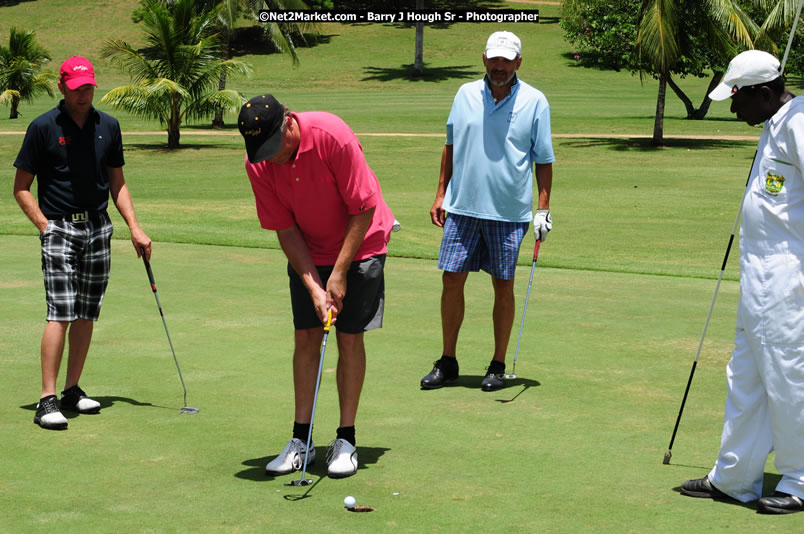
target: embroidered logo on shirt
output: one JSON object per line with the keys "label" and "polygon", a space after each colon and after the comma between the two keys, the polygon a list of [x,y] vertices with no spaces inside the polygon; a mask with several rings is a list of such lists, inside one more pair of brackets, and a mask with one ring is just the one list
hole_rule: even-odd
{"label": "embroidered logo on shirt", "polygon": [[776,175],[767,172],[765,187],[768,192],[773,195],[777,194],[782,190],[785,180],[784,176]]}
{"label": "embroidered logo on shirt", "polygon": [[63,146],[71,144],[71,138],[68,136],[60,136],[59,139],[59,143],[62,147]]}
{"label": "embroidered logo on shirt", "polygon": [[508,118],[508,122],[511,123],[512,123],[516,120],[518,113],[514,112],[509,112]]}

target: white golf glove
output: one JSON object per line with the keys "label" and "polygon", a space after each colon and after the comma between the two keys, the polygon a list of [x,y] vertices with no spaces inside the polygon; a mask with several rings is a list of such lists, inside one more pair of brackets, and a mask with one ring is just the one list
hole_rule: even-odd
{"label": "white golf glove", "polygon": [[533,228],[535,240],[543,242],[547,239],[548,232],[552,229],[552,218],[548,209],[537,209],[533,222]]}

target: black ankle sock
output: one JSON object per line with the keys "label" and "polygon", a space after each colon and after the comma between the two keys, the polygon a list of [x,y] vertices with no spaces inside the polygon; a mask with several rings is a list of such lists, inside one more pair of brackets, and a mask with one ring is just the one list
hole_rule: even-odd
{"label": "black ankle sock", "polygon": [[441,362],[450,367],[451,368],[457,368],[458,366],[457,357],[444,354],[441,358]]}
{"label": "black ankle sock", "polygon": [[336,432],[336,437],[339,439],[343,439],[350,443],[352,446],[356,446],[355,435],[355,426],[350,426],[348,427],[339,427]]}
{"label": "black ankle sock", "polygon": [[299,439],[306,444],[308,436],[310,429],[310,423],[305,424],[294,422],[293,431],[293,438]]}
{"label": "black ankle sock", "polygon": [[505,364],[496,360],[492,360],[487,371],[494,374],[503,374],[505,370]]}

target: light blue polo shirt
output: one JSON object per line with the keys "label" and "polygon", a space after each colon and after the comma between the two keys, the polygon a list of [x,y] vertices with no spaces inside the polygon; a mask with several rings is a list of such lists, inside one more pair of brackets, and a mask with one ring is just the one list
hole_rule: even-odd
{"label": "light blue polo shirt", "polygon": [[492,220],[514,222],[530,222],[532,218],[533,192],[533,163],[547,164],[555,161],[551,138],[549,103],[543,93],[515,77],[515,82],[506,98],[496,104],[485,79],[465,84],[457,92],[447,123],[446,145],[453,145],[453,173],[447,187],[443,209],[450,213]]}

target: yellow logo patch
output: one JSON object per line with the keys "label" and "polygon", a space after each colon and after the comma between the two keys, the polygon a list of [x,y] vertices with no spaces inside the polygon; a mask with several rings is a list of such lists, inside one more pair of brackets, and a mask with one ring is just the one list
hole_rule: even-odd
{"label": "yellow logo patch", "polygon": [[785,180],[784,176],[779,175],[775,175],[768,173],[767,175],[765,187],[767,191],[771,194],[776,195],[782,190]]}

